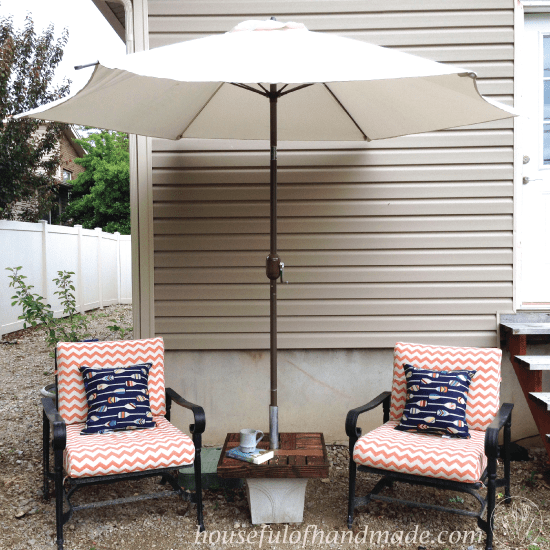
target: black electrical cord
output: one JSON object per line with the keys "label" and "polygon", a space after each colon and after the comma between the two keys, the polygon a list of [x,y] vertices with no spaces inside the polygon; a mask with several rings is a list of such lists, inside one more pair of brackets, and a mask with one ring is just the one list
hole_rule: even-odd
{"label": "black electrical cord", "polygon": [[538,433],[535,434],[531,435],[532,436],[527,436],[513,441],[510,443],[518,443],[520,441],[524,441],[522,440],[528,439],[539,436],[541,435]]}

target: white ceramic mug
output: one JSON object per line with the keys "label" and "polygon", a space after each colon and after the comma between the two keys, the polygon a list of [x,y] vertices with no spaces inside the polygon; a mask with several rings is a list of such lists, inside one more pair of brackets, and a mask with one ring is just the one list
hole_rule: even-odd
{"label": "white ceramic mug", "polygon": [[253,452],[256,448],[258,442],[262,439],[264,435],[262,431],[258,430],[250,429],[242,429],[240,432],[240,448],[242,452],[249,453]]}

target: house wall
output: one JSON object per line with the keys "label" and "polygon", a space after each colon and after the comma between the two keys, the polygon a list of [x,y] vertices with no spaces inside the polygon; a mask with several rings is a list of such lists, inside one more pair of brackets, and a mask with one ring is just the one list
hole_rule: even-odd
{"label": "house wall", "polygon": [[[391,390],[393,349],[304,350],[283,350],[279,352],[278,370],[279,432],[306,431],[323,431],[327,443],[347,444],[344,427],[347,411],[370,401],[383,391]],[[257,351],[168,351],[166,355],[166,384],[205,408],[207,426],[203,439],[206,444],[223,444],[226,433],[246,428],[260,429],[268,434],[269,429],[269,351]],[[504,352],[502,365],[501,402],[514,403],[512,434],[513,440],[539,434],[510,361],[509,354]],[[382,409],[377,409],[361,416],[358,425],[366,432],[382,424]],[[171,420],[184,432],[193,421],[190,412],[174,405]],[[550,355],[550,346],[529,346],[528,353]],[[550,391],[550,381],[546,380],[542,391]]]}
{"label": "house wall", "polygon": [[72,180],[76,179],[79,174],[85,171],[84,167],[73,162],[75,158],[80,158],[81,156],[76,150],[65,134],[63,134],[60,143],[60,148],[61,164],[59,177],[62,179],[62,170],[65,169],[72,173]]}
{"label": "house wall", "polygon": [[[345,412],[390,387],[392,347],[398,340],[447,345],[496,346],[497,313],[512,311],[513,120],[369,143],[279,143],[279,249],[289,284],[279,286],[280,431],[312,422],[331,440],[342,440]],[[269,243],[268,142],[182,140],[178,142],[153,140],[152,174],[153,198],[155,331],[167,342],[167,381],[207,406],[207,440],[221,442],[224,432],[247,424],[266,429],[268,395],[269,291],[264,266]],[[353,0],[250,1],[148,0],[149,43],[151,48],[228,30],[244,19],[276,17],[280,20],[299,20],[311,30],[337,33],[477,71],[480,93],[513,105],[514,0],[383,0],[360,2]],[[507,374],[505,380],[512,393],[515,379]],[[532,429],[527,418],[522,433]]]}
{"label": "house wall", "polygon": [[[33,198],[28,200],[22,200],[16,202],[13,208],[13,220],[19,220],[21,215],[26,211],[37,212],[37,203]],[[46,128],[44,124],[40,124],[36,133],[37,137],[41,137],[45,134]],[[53,155],[51,153],[44,158],[49,158]],[[56,151],[57,153],[57,146]]]}
{"label": "house wall", "polygon": [[[84,167],[73,162],[75,158],[80,158],[83,153],[79,153],[76,149],[74,145],[69,139],[64,131],[59,141],[56,146],[55,153],[59,152],[61,160],[56,176],[60,182],[63,182],[63,169],[69,170],[72,174],[73,181],[78,175],[84,171]],[[27,200],[17,202],[14,208],[14,219],[19,219],[19,215],[26,209],[30,207],[36,208],[36,204],[34,200]],[[61,189],[59,193],[58,203],[59,213],[66,207],[68,196],[66,189]],[[45,124],[41,124],[38,129],[37,136],[43,136],[46,130]],[[45,157],[48,158],[53,155],[53,153]]]}

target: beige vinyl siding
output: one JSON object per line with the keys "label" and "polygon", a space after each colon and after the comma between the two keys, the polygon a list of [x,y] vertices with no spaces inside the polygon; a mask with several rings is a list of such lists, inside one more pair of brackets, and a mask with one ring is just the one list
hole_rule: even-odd
{"label": "beige vinyl siding", "polygon": [[[496,312],[512,310],[513,121],[506,120],[469,127],[368,143],[279,143],[279,249],[289,285],[279,285],[279,348],[342,348],[391,347],[399,340],[455,345],[496,346]],[[153,141],[153,185],[155,256],[155,327],[170,349],[266,349],[269,344],[269,288],[264,269],[269,243],[268,142],[215,140]],[[191,0],[149,0],[150,47],[226,31],[242,20],[274,15],[280,20],[302,20],[310,30],[339,33],[477,71],[480,93],[513,104],[513,0],[417,0],[326,1],[322,0],[263,2],[256,0],[230,2]]]}

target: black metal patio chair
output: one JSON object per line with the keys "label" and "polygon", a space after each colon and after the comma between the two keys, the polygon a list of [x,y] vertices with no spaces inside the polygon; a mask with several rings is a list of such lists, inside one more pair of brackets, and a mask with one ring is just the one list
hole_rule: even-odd
{"label": "black metal patio chair", "polygon": [[[374,500],[390,503],[396,502],[414,507],[476,517],[478,525],[486,534],[486,550],[493,549],[493,517],[497,487],[504,487],[504,502],[510,503],[510,445],[512,404],[504,403],[499,410],[501,350],[495,349],[439,347],[411,344],[397,343],[394,350],[394,364],[392,392],[384,392],[367,404],[348,411],[345,426],[350,449],[349,478],[348,528],[353,525],[355,508],[367,505]],[[470,494],[478,500],[480,507],[478,511],[446,507],[428,503],[404,500],[380,494],[386,487],[391,487],[395,482],[428,486]],[[364,435],[357,424],[360,415],[379,406],[383,406],[383,425]],[[357,470],[383,476],[369,493],[361,498],[355,496]],[[504,478],[497,479],[498,437],[504,428]],[[478,491],[487,486],[486,496],[482,496]],[[470,386],[460,394],[460,385]],[[464,420],[459,419],[462,412]]]}
{"label": "black metal patio chair", "polygon": [[[205,416],[203,408],[186,400],[164,384],[164,346],[162,337],[142,340],[107,342],[59,343],[56,350],[56,403],[50,398],[43,398],[43,454],[44,498],[49,498],[49,483],[52,479],[55,485],[57,544],[59,550],[63,548],[63,527],[75,511],[104,506],[177,495],[197,505],[197,520],[200,530],[204,532],[201,479],[201,457],[202,435],[205,429]],[[69,499],[77,489],[94,484],[137,479],[159,475],[163,484],[168,483],[173,489],[111,500],[107,500],[74,506]],[[172,402],[190,410],[194,416],[194,423],[190,425],[191,438],[169,423]],[[179,468],[194,467],[196,491],[192,493],[184,491],[179,484],[177,476]],[[54,455],[54,470],[50,472],[50,445]]]}

